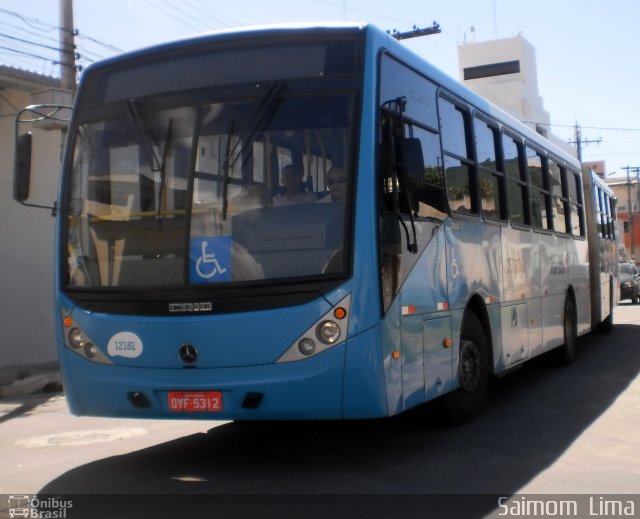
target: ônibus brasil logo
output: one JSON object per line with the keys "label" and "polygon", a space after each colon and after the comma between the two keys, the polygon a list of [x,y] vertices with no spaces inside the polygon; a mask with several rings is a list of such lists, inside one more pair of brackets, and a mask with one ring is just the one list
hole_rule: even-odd
{"label": "\u00f4nibus brasil logo", "polygon": [[73,507],[72,501],[53,497],[35,496],[31,497],[27,495],[10,495],[8,498],[9,518],[15,518],[17,517],[39,519],[67,519],[67,511]]}

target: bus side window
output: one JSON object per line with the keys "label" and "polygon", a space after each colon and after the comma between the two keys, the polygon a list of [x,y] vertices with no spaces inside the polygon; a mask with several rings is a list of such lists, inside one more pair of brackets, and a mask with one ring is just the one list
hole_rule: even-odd
{"label": "bus side window", "polygon": [[569,228],[566,218],[568,211],[568,195],[566,185],[566,169],[553,160],[549,160],[549,176],[551,184],[553,223],[555,231],[561,233],[567,233]]}
{"label": "bus side window", "polygon": [[521,160],[523,152],[522,144],[516,141],[510,135],[502,134],[502,147],[503,153],[502,168],[505,174],[507,186],[507,196],[510,221],[514,224],[524,226],[530,225],[528,194],[528,188]]}
{"label": "bus side window", "polygon": [[447,206],[444,188],[444,179],[442,169],[439,163],[440,150],[438,134],[415,125],[408,128],[412,139],[419,142],[422,150],[423,168],[420,178],[415,178],[415,187],[418,200],[417,216],[443,218],[447,211]]}
{"label": "bus side window", "polygon": [[444,160],[444,167],[447,183],[447,192],[450,206],[453,211],[469,214],[479,214],[479,207],[476,192],[477,183],[473,150],[470,141],[470,128],[469,122],[470,116],[467,110],[441,97],[439,101],[441,131]]}
{"label": "bus side window", "polygon": [[611,213],[612,227],[612,237],[611,235],[612,240],[616,240],[618,236],[617,235],[617,218],[616,199],[614,198],[610,198]]}
{"label": "bus side window", "polygon": [[598,233],[599,238],[604,238],[604,228],[605,216],[603,208],[604,208],[604,195],[599,187],[595,186],[594,192],[596,212],[596,218]]}
{"label": "bus side window", "polygon": [[582,186],[579,173],[577,175],[574,171],[568,170],[567,175],[568,194],[570,209],[569,221],[570,223],[570,232],[574,237],[585,236],[584,227],[582,223],[584,215],[583,202],[580,195],[582,191]]}
{"label": "bus side window", "polygon": [[530,196],[531,200],[532,215],[534,228],[548,230],[552,230],[553,227],[550,195],[548,185],[548,178],[546,160],[541,153],[528,146],[527,145],[526,150],[527,169],[531,188]]}
{"label": "bus side window", "polygon": [[476,156],[479,170],[480,196],[483,214],[487,218],[493,220],[506,220],[504,173],[498,169],[497,153],[497,140],[498,130],[479,118],[474,116],[475,143],[476,147]]}

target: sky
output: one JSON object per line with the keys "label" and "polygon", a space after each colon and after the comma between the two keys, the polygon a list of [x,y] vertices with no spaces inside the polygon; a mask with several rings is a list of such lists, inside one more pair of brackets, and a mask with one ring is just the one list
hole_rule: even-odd
{"label": "sky", "polygon": [[[73,0],[74,25],[78,32],[76,43],[82,66],[127,51],[202,32],[264,23],[340,21],[370,22],[386,30],[408,31],[414,26],[427,27],[438,22],[442,33],[402,42],[453,78],[458,79],[457,46],[464,42],[477,42],[521,34],[535,49],[539,93],[551,118],[551,131],[564,142],[575,141],[575,124],[582,128],[582,140],[591,141],[582,148],[583,161],[605,160],[608,175],[626,178],[626,167],[640,168],[640,64],[637,28],[640,23],[640,2],[633,0],[438,0],[232,0]],[[59,77],[59,66],[55,64],[59,21],[59,0],[1,0],[0,5],[0,63]]]}

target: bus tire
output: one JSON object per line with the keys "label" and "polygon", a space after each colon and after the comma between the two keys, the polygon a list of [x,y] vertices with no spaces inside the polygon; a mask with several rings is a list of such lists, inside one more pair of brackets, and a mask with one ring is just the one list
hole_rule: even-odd
{"label": "bus tire", "polygon": [[572,296],[568,294],[565,301],[563,316],[563,330],[564,344],[557,350],[559,364],[567,366],[571,364],[575,358],[577,342],[576,308]]}
{"label": "bus tire", "polygon": [[465,315],[461,332],[460,343],[458,373],[461,387],[443,397],[443,404],[446,415],[453,424],[461,424],[469,421],[479,415],[483,408],[487,398],[489,378],[489,355],[488,346],[484,330],[480,321],[475,313],[470,312]]}

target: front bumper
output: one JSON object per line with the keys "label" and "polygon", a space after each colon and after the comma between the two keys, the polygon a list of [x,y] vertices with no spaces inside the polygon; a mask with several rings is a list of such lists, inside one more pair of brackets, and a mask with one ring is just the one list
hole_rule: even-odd
{"label": "front bumper", "polygon": [[[138,368],[93,363],[63,348],[62,376],[69,407],[72,414],[134,418],[228,420],[326,419],[343,419],[343,391],[345,343],[304,361],[234,368],[189,368],[167,369]],[[169,391],[220,391],[223,399],[222,412],[173,412],[169,410],[168,395]],[[247,408],[247,395],[261,395],[258,406]]]}

